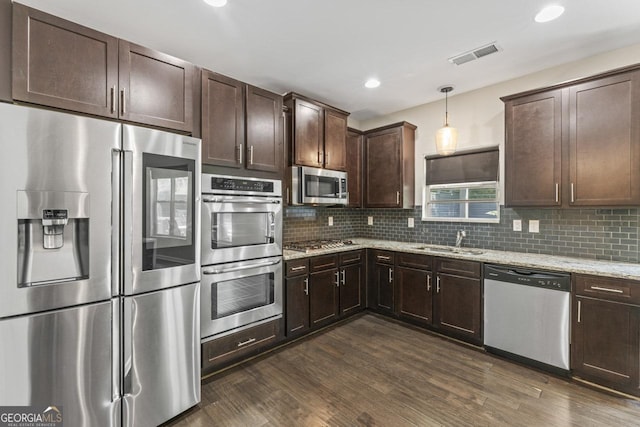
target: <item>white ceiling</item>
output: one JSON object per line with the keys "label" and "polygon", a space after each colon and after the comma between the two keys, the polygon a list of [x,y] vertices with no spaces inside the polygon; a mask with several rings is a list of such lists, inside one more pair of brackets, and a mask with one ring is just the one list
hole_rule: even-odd
{"label": "white ceiling", "polygon": [[[213,8],[198,0],[18,0],[28,5],[130,41],[174,55],[204,67],[279,93],[296,91],[350,112],[355,120],[365,120],[442,98],[437,88],[445,83],[456,86],[453,95],[617,48],[640,43],[640,0],[556,0],[567,8],[559,20],[539,25],[532,20],[536,12],[550,2],[544,0],[229,0],[225,8]],[[502,52],[459,66],[448,63],[447,58],[495,41],[502,48]],[[383,84],[374,90],[363,88],[364,81],[375,75]]]}

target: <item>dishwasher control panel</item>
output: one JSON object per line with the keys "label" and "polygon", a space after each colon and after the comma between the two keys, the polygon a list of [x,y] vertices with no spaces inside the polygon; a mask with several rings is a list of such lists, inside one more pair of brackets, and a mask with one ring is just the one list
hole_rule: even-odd
{"label": "dishwasher control panel", "polygon": [[518,267],[491,265],[485,265],[484,278],[492,280],[556,290],[560,291],[569,292],[571,288],[570,279],[570,275],[565,273],[546,272],[530,270]]}

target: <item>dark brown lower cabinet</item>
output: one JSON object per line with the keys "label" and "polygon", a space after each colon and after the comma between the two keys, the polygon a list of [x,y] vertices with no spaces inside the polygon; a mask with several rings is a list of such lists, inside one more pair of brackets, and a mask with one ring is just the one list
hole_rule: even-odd
{"label": "dark brown lower cabinet", "polygon": [[573,300],[571,364],[573,375],[621,391],[640,396],[640,281],[577,274],[573,276],[575,292]]}
{"label": "dark brown lower cabinet", "polygon": [[373,299],[373,306],[378,311],[385,314],[394,314],[394,304],[395,298],[393,272],[394,274],[394,254],[391,252],[374,250],[372,254],[373,273],[371,277],[373,281],[372,286],[372,290],[374,294]]}
{"label": "dark brown lower cabinet", "polygon": [[280,341],[282,337],[282,319],[276,319],[233,333],[215,339],[202,344],[202,374],[206,375],[243,358],[257,354]]}
{"label": "dark brown lower cabinet", "polygon": [[433,299],[431,287],[432,273],[431,271],[400,266],[396,268],[396,284],[398,288],[398,313],[400,317],[420,323],[428,325],[432,324]]}
{"label": "dark brown lower cabinet", "polygon": [[362,308],[363,297],[362,292],[362,264],[358,263],[353,265],[348,265],[341,267],[340,272],[340,315],[347,315],[353,312],[358,311]]}
{"label": "dark brown lower cabinet", "polygon": [[337,268],[330,269],[310,274],[309,279],[310,321],[311,327],[319,327],[331,323],[336,320],[339,314],[339,273]]}
{"label": "dark brown lower cabinet", "polygon": [[434,308],[434,326],[444,333],[452,336],[478,345],[482,344],[482,286],[480,276],[481,267],[480,263],[476,262],[443,258],[437,258],[436,263],[436,292]]}
{"label": "dark brown lower cabinet", "polygon": [[305,333],[310,329],[309,319],[309,276],[305,275],[285,279],[286,299],[286,336],[300,335]]}

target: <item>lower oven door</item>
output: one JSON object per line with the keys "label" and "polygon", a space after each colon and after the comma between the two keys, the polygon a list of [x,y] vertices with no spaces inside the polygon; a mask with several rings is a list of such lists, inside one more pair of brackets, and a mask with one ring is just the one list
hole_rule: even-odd
{"label": "lower oven door", "polygon": [[202,204],[202,218],[201,265],[225,263],[241,259],[250,259],[277,256],[282,255],[282,199],[277,197],[222,196],[204,194]]}
{"label": "lower oven door", "polygon": [[202,268],[201,305],[201,338],[205,338],[258,321],[283,314],[283,293],[282,260],[280,256],[260,259],[208,266]]}

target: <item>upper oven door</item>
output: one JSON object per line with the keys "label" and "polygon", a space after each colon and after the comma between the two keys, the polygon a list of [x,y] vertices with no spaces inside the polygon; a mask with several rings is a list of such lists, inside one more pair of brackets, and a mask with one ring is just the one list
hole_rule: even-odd
{"label": "upper oven door", "polygon": [[227,196],[203,195],[202,208],[202,248],[201,255],[202,265],[206,265],[273,256],[282,255],[282,198],[273,197]]}

